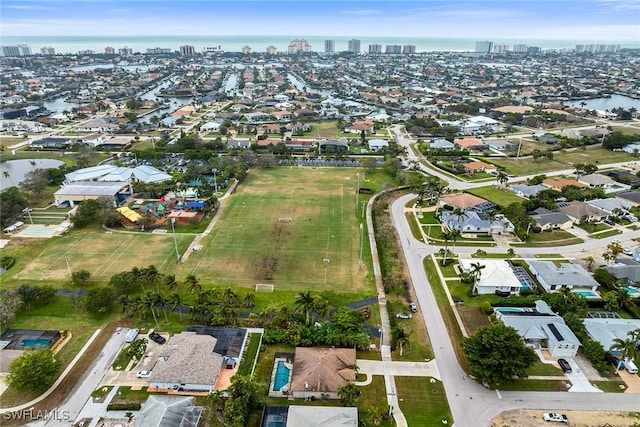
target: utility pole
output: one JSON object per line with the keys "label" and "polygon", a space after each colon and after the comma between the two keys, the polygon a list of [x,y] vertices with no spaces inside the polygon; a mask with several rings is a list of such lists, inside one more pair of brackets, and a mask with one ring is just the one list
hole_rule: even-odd
{"label": "utility pole", "polygon": [[363,229],[363,223],[360,223],[360,246],[359,265],[359,269],[362,270],[363,254],[363,238],[364,234]]}
{"label": "utility pole", "polygon": [[180,256],[179,254],[177,240],[175,230],[175,218],[171,218],[171,225],[173,234],[175,250],[177,259],[177,263],[180,264]]}

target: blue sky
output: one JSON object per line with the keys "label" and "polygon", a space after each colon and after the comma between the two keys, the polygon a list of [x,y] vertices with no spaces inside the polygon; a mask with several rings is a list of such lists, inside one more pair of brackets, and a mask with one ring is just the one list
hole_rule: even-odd
{"label": "blue sky", "polygon": [[388,1],[272,0],[254,1],[180,0],[142,0],[130,1],[108,0],[1,0],[0,5],[0,20],[2,34],[8,36],[121,35],[265,35],[387,36],[528,39],[640,41],[640,0],[488,0],[440,0]]}

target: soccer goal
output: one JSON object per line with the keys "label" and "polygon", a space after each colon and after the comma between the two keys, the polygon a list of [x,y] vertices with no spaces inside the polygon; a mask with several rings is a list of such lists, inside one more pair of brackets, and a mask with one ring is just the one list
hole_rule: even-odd
{"label": "soccer goal", "polygon": [[283,223],[289,223],[293,222],[293,218],[289,217],[279,217],[278,220],[278,222]]}
{"label": "soccer goal", "polygon": [[256,284],[255,286],[255,290],[256,292],[260,292],[273,293],[274,289],[274,285],[272,284]]}

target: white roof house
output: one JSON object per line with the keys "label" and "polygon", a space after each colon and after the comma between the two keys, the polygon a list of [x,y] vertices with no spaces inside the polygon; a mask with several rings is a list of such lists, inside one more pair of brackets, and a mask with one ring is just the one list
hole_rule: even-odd
{"label": "white roof house", "polygon": [[378,151],[382,149],[386,148],[389,146],[389,142],[387,140],[383,139],[370,139],[368,142],[369,150],[372,151]]}
{"label": "white roof house", "polygon": [[69,183],[83,181],[103,181],[107,182],[116,181],[137,181],[146,183],[155,182],[163,182],[171,179],[171,176],[151,166],[138,166],[134,168],[114,166],[115,165],[101,165],[99,166],[91,167],[77,170],[65,175],[65,181]]}
{"label": "white roof house", "polygon": [[553,357],[574,357],[579,349],[580,341],[566,324],[563,318],[552,311],[548,305],[542,300],[535,301],[536,309],[529,309],[525,311],[517,311],[510,307],[503,310],[499,307],[495,307],[496,318],[500,320],[506,325],[514,328],[527,344],[537,348],[546,346]]}
{"label": "white roof house", "polygon": [[[640,328],[640,319],[606,318],[584,318],[583,323],[590,338],[600,343],[606,351],[609,351],[615,339],[620,339],[625,340],[629,338],[628,333],[632,331]],[[620,353],[613,352],[614,356]]]}
{"label": "white roof house", "polygon": [[588,289],[595,292],[600,284],[580,265],[569,263],[563,263],[558,266],[553,261],[537,261],[527,260],[530,269],[537,279],[547,292],[557,291],[564,287],[572,289],[578,288],[583,289]]}
{"label": "white roof house", "polygon": [[356,407],[338,407],[316,406],[304,406],[290,405],[288,411],[286,427],[358,427],[358,412]]}
{"label": "white roof house", "polygon": [[480,271],[480,275],[479,279],[475,281],[473,290],[478,294],[494,294],[496,291],[507,292],[514,294],[519,292],[523,285],[513,271],[507,261],[495,259],[460,259],[460,265],[462,270],[469,273],[473,271],[472,264],[478,263],[484,266]]}

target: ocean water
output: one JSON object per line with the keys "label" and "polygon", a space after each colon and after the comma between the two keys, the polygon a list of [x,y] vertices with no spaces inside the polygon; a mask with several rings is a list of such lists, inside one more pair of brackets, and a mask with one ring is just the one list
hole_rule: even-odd
{"label": "ocean water", "polygon": [[[135,52],[145,53],[147,48],[169,48],[175,51],[182,45],[193,45],[198,52],[205,47],[219,47],[228,52],[240,52],[245,45],[251,47],[254,52],[264,52],[267,46],[273,45],[281,52],[286,52],[288,45],[293,39],[302,38],[309,42],[313,51],[324,52],[324,40],[335,40],[335,51],[346,51],[349,39],[355,38],[361,41],[361,51],[367,51],[370,44],[381,44],[384,51],[386,45],[416,45],[416,52],[445,51],[456,52],[474,51],[477,39],[461,38],[405,37],[356,37],[334,36],[292,36],[57,36],[53,37],[33,36],[2,36],[2,45],[30,44],[33,53],[38,53],[41,47],[53,47],[57,53],[76,53],[81,50],[91,50],[103,54],[105,47],[110,46],[116,49],[129,47]],[[579,40],[493,39],[493,44],[508,45],[521,44],[540,47],[544,49],[573,49],[578,44],[619,44],[624,48],[640,48],[640,42],[620,42],[603,40],[598,42]]]}

